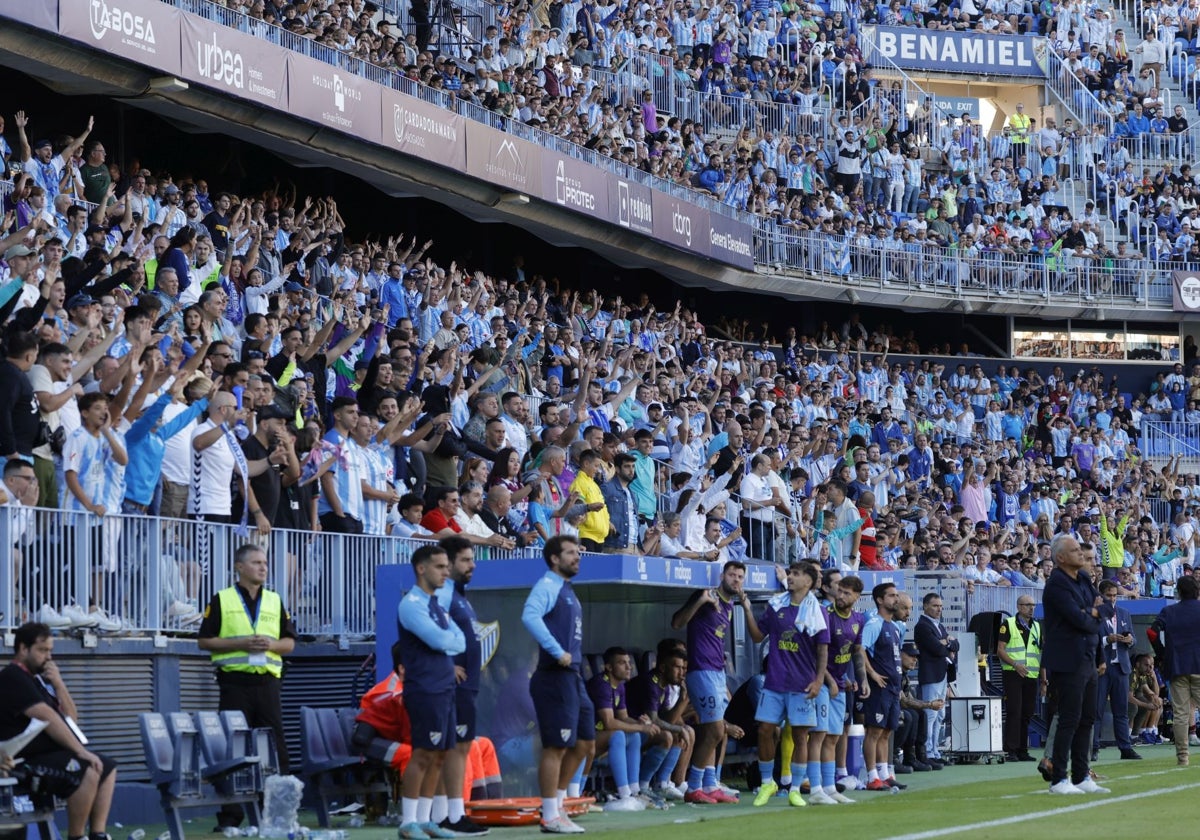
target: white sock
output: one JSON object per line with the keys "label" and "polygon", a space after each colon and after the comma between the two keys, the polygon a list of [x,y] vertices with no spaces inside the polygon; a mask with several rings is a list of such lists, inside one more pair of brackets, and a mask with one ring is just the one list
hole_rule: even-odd
{"label": "white sock", "polygon": [[876,769],[879,778],[886,780],[888,777],[888,766],[886,762],[878,763],[877,762]]}
{"label": "white sock", "polygon": [[786,787],[792,784],[792,778],[790,774],[784,775],[781,774],[781,778],[779,783],[780,787]]}
{"label": "white sock", "polygon": [[451,823],[456,823],[465,817],[465,802],[463,798],[448,798],[448,818]]}
{"label": "white sock", "polygon": [[631,790],[629,785],[622,785],[618,787],[618,794],[620,798],[628,798],[631,794]]}
{"label": "white sock", "polygon": [[821,788],[827,795],[838,793],[836,785],[831,785]]}
{"label": "white sock", "polygon": [[559,814],[559,807],[557,798],[542,798],[542,820],[545,822],[550,822],[558,818]]}
{"label": "white sock", "polygon": [[564,789],[565,790],[557,790],[557,801],[560,812],[565,810],[564,807],[565,799],[567,796],[568,791]]}
{"label": "white sock", "polygon": [[886,765],[887,776],[885,778],[889,779],[894,777],[895,773],[895,765],[890,763]]}
{"label": "white sock", "polygon": [[433,797],[419,797],[417,801],[417,822],[422,824],[430,822],[433,803]]}
{"label": "white sock", "polygon": [[402,814],[402,824],[407,825],[417,822],[418,799],[402,798],[401,802]]}
{"label": "white sock", "polygon": [[570,798],[575,798],[580,796],[581,788],[581,783],[571,782],[568,786],[566,793]]}
{"label": "white sock", "polygon": [[838,778],[842,778],[848,776],[847,768],[843,767],[836,768],[836,773]]}
{"label": "white sock", "polygon": [[439,824],[448,817],[448,806],[447,797],[443,795],[435,795],[432,799],[432,807],[430,817],[430,821],[435,824]]}
{"label": "white sock", "polygon": [[630,785],[629,785],[631,793],[634,795],[640,794],[640,782],[636,781],[631,781]]}
{"label": "white sock", "polygon": [[879,775],[877,769],[871,769],[868,773],[868,783],[879,780]]}

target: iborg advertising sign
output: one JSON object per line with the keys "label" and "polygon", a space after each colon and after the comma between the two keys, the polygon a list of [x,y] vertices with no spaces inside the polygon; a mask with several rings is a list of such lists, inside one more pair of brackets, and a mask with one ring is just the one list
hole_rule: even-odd
{"label": "iborg advertising sign", "polygon": [[654,191],[652,200],[653,210],[653,235],[669,245],[705,256],[709,256],[709,211],[678,199],[665,193]]}
{"label": "iborg advertising sign", "polygon": [[381,87],[370,81],[324,63],[295,53],[289,53],[287,73],[288,107],[296,116],[329,126],[366,142],[381,143]]}
{"label": "iborg advertising sign", "polygon": [[466,137],[463,117],[413,97],[385,88],[382,97],[383,143],[391,148],[418,157],[431,163],[462,171],[466,169]]}
{"label": "iborg advertising sign", "polygon": [[614,218],[619,226],[644,234],[653,235],[654,231],[653,190],[649,187],[636,182],[609,176],[610,208],[610,220]]}
{"label": "iborg advertising sign", "polygon": [[212,23],[189,13],[182,13],[182,77],[188,80],[223,90],[235,96],[283,110],[287,110],[286,65],[277,47],[239,31]]}
{"label": "iborg advertising sign", "polygon": [[466,124],[467,130],[467,174],[507,189],[537,197],[543,197],[541,161],[543,152],[541,147],[532,143],[469,120]]}
{"label": "iborg advertising sign", "polygon": [[[180,35],[179,10],[157,0],[63,0],[60,7],[60,31],[62,35],[116,55],[175,74],[180,74]],[[38,0],[30,0],[32,6]]]}
{"label": "iborg advertising sign", "polygon": [[602,221],[610,221],[608,189],[604,173],[597,168],[573,158],[547,150],[542,152],[543,168],[543,199],[554,204],[582,213]]}
{"label": "iborg advertising sign", "polygon": [[752,271],[754,267],[753,254],[753,232],[751,226],[718,213],[709,213],[710,220],[708,242],[712,259]]}

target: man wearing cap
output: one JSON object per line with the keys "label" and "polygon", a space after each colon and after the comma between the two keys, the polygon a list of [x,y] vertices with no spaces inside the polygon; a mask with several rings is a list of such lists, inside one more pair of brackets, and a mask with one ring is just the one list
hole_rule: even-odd
{"label": "man wearing cap", "polygon": [[922,699],[914,694],[908,675],[918,664],[920,653],[918,646],[912,642],[906,642],[900,648],[902,671],[900,696],[901,716],[900,723],[894,737],[896,750],[903,752],[904,766],[920,772],[943,769],[944,765],[940,760],[930,761],[925,760],[925,743],[929,740],[928,720],[942,716],[945,703],[944,698]]}
{"label": "man wearing cap", "polygon": [[56,156],[49,138],[37,140],[31,145],[26,134],[28,119],[23,111],[19,111],[15,116],[14,122],[18,129],[19,156],[23,169],[45,190],[47,201],[52,201],[59,193],[67,163],[82,147],[93,127],[94,121],[90,116],[86,129]]}
{"label": "man wearing cap", "polygon": [[997,654],[1002,666],[1005,708],[1004,747],[1007,759],[1011,761],[1032,761],[1027,745],[1029,723],[1032,718],[1039,686],[1044,686],[1046,678],[1040,667],[1041,651],[1041,624],[1034,617],[1035,600],[1032,595],[1022,594],[1017,599],[1017,615],[1008,617],[1001,625],[998,632]]}

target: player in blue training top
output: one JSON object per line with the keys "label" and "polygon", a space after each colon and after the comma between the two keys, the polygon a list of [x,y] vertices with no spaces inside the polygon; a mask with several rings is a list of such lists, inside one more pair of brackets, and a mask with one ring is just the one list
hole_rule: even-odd
{"label": "player in blue training top", "polygon": [[[779,789],[773,775],[776,746],[780,727],[785,720],[791,727],[794,749],[791,771],[794,785],[788,796],[789,805],[805,807],[797,782],[804,774],[808,732],[817,722],[816,703],[825,676],[829,638],[826,615],[815,594],[820,578],[820,571],[810,563],[794,563],[787,569],[787,591],[771,599],[758,622],[758,627],[768,640],[764,684],[755,716],[759,725],[758,742],[759,766],[762,782],[754,801],[756,807],[764,806]],[[837,804],[822,793],[819,777],[809,800],[816,804]]]}
{"label": "player in blue training top", "polygon": [[[433,822],[459,836],[479,836],[489,833],[487,828],[466,817],[463,793],[465,770],[472,743],[476,736],[476,711],[482,665],[482,649],[475,629],[476,615],[466,595],[466,587],[471,581],[475,567],[473,546],[466,538],[456,535],[443,538],[438,545],[446,551],[450,561],[450,578],[436,593],[439,603],[462,632],[465,640],[465,651],[454,658],[457,683],[455,693],[456,748],[447,754],[443,771],[443,777],[446,799],[437,798]],[[445,814],[438,814],[439,803],[444,806]]]}
{"label": "player in blue training top", "polygon": [[839,575],[833,587],[833,600],[827,607],[827,622],[830,634],[830,648],[824,684],[817,700],[817,725],[811,733],[808,758],[810,778],[813,772],[812,762],[818,761],[822,788],[827,796],[839,803],[851,804],[853,800],[839,792],[837,785],[840,781],[844,787],[858,782],[845,769],[844,729],[849,701],[857,691],[865,699],[871,692],[865,669],[865,658],[861,643],[866,617],[854,609],[863,590],[861,578]]}
{"label": "player in blue training top", "polygon": [[746,566],[738,561],[729,561],[723,566],[721,583],[717,588],[698,591],[672,616],[672,629],[687,628],[688,668],[686,682],[689,698],[698,716],[698,730],[691,764],[688,770],[685,802],[700,804],[736,803],[737,799],[721,789],[715,763],[718,745],[726,735],[724,714],[729,702],[725,670],[725,652],[735,604],[740,604],[744,611],[748,634],[758,643],[763,637],[757,626],[749,601],[743,590]]}
{"label": "player in blue training top", "polygon": [[876,612],[870,616],[863,630],[862,643],[867,657],[866,668],[872,691],[863,701],[865,733],[863,749],[864,763],[868,770],[867,791],[885,791],[897,785],[890,767],[889,734],[898,728],[900,716],[900,697],[902,677],[900,651],[903,638],[895,621],[899,595],[893,583],[879,583],[872,591],[872,598],[876,606]]}
{"label": "player in blue training top", "polygon": [[401,600],[398,610],[399,637],[402,663],[405,669],[405,706],[409,713],[413,753],[403,777],[400,840],[427,840],[431,838],[454,838],[456,834],[431,821],[432,801],[441,777],[446,752],[455,748],[455,698],[456,675],[453,657],[463,653],[466,647],[465,636],[438,601],[436,594],[449,577],[450,565],[446,551],[439,546],[427,545],[414,550],[411,560],[416,576],[416,584]]}
{"label": "player in blue training top", "polygon": [[581,553],[576,537],[559,535],[548,539],[542,553],[549,570],[533,587],[523,607],[522,622],[540,646],[538,664],[530,680],[530,694],[536,712],[543,749],[539,767],[539,784],[542,801],[542,830],[548,833],[577,834],[585,830],[568,818],[563,810],[568,784],[578,768],[593,754],[595,743],[595,712],[581,676],[582,648],[582,607],[569,582],[579,572]]}

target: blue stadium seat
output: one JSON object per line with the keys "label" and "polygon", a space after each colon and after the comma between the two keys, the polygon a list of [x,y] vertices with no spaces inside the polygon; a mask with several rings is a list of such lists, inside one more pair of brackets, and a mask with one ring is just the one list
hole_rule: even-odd
{"label": "blue stadium seat", "polygon": [[268,728],[250,728],[244,714],[239,711],[226,711],[219,712],[231,752],[231,756],[242,755],[256,757],[262,769],[263,778],[279,773],[278,753],[275,744],[274,731]]}
{"label": "blue stadium seat", "polygon": [[235,746],[226,736],[225,728],[218,712],[198,710],[195,714],[198,737],[203,764],[202,773],[221,793],[255,795],[262,789],[261,768],[257,758],[246,754],[245,741]]}
{"label": "blue stadium seat", "polygon": [[329,827],[331,804],[335,801],[352,801],[360,795],[375,793],[390,793],[390,786],[386,781],[383,768],[351,753],[343,725],[344,714],[337,709],[301,707],[301,738],[303,750],[303,761],[300,772],[309,779],[310,787],[315,795],[318,824],[322,827]]}

